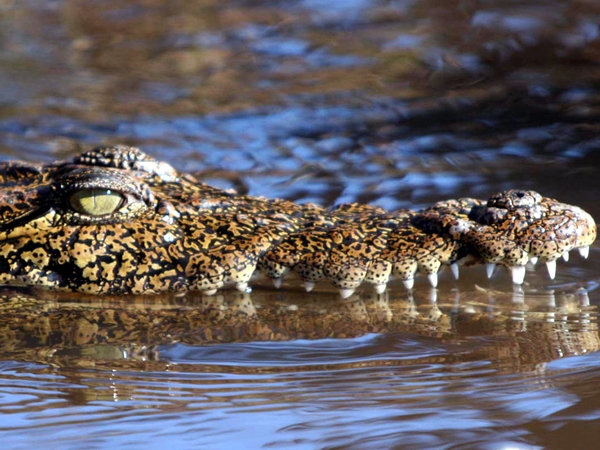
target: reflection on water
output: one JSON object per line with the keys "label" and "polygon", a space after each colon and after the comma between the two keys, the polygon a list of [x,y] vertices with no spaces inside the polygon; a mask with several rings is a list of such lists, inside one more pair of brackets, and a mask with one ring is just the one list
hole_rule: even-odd
{"label": "reflection on water", "polygon": [[37,438],[31,430],[42,430],[49,444],[84,446],[108,443],[163,446],[176,434],[188,445],[217,446],[242,441],[251,447],[300,445],[308,447],[423,446],[494,441],[511,443],[530,442],[528,427],[551,427],[556,417],[585,400],[570,388],[582,370],[587,373],[600,362],[592,356],[584,366],[577,363],[546,364],[554,359],[593,352],[600,348],[596,311],[584,290],[509,293],[480,288],[468,292],[425,289],[412,294],[394,288],[391,294],[365,294],[342,301],[326,292],[311,298],[297,291],[279,292],[258,290],[251,295],[228,292],[209,298],[190,293],[185,297],[94,298],[71,295],[58,297],[45,293],[33,299],[23,292],[6,291],[1,326],[3,424],[0,433],[12,445]]}
{"label": "reflection on water", "polygon": [[[255,194],[330,204],[355,201],[376,203],[387,208],[422,207],[441,199],[463,196],[487,198],[493,192],[509,188],[529,188],[583,207],[598,218],[600,107],[600,5],[586,0],[533,2],[495,1],[282,0],[268,1],[57,0],[44,2],[0,0],[0,158],[52,161],[100,144],[129,143],[219,186]],[[459,284],[443,278],[438,292],[419,282],[411,297],[398,285],[382,298],[363,294],[344,303],[327,290],[307,295],[292,283],[280,292],[257,288],[251,296],[111,298],[56,297],[44,292],[3,291],[0,314],[0,436],[4,448],[33,448],[43,439],[51,448],[161,447],[252,448],[537,448],[596,447],[598,428],[598,256],[593,248],[590,260],[560,263],[557,279],[550,283],[540,272],[529,276],[525,292],[511,290],[509,277],[500,273],[490,284],[480,270],[462,272]]]}
{"label": "reflection on water", "polygon": [[[387,294],[361,294],[343,302],[327,292],[310,299],[296,292],[286,293],[259,291],[252,295],[229,292],[211,298],[190,292],[184,297],[163,297],[80,298],[74,294],[51,298],[49,293],[40,293],[35,297],[8,291],[2,305],[2,352],[8,357],[51,359],[55,365],[64,360],[101,360],[164,361],[163,352],[177,356],[183,345],[193,347],[184,351],[203,363],[232,365],[253,360],[245,351],[254,348],[260,353],[274,351],[268,358],[275,367],[298,363],[287,351],[308,346],[311,358],[323,365],[352,361],[352,356],[341,351],[347,344],[345,340],[370,335],[376,336],[412,333],[450,343],[481,336],[502,336],[499,347],[516,348],[515,354],[502,364],[514,364],[509,370],[531,370],[539,364],[562,356],[595,350],[599,343],[595,318],[595,306],[591,306],[586,290],[557,294],[553,291],[525,293],[520,289],[510,294],[481,289],[464,294],[456,290],[449,291],[440,299],[438,291],[397,293],[390,301]],[[265,344],[245,346],[239,343],[275,342],[294,341],[283,347]],[[444,349],[438,359],[456,361],[460,356]],[[313,352],[321,347],[314,340],[323,340],[322,356]],[[531,341],[532,348],[519,349],[524,341]],[[498,349],[498,355],[486,357],[495,360],[504,352]],[[326,346],[332,346],[332,353],[325,351]],[[496,353],[496,346],[487,349]]]}

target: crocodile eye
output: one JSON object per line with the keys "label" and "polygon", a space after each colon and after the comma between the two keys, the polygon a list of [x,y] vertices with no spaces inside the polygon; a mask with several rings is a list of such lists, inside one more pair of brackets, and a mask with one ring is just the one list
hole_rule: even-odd
{"label": "crocodile eye", "polygon": [[110,214],[122,207],[125,202],[125,197],[121,194],[112,190],[103,188],[87,188],[78,190],[70,194],[69,199],[70,206],[77,212],[83,214],[91,216],[102,216]]}

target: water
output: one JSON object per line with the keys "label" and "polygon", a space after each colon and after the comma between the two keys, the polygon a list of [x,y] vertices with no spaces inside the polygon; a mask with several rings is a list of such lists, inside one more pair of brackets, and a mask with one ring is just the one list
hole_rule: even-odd
{"label": "water", "polygon": [[[592,2],[536,2],[358,1],[184,2],[83,0],[41,2],[0,0],[0,158],[51,162],[97,145],[130,143],[212,184],[249,193],[330,204],[353,201],[368,202],[390,208],[421,207],[442,199],[461,196],[486,197],[501,189],[524,187],[579,205],[598,218],[599,83],[600,8]],[[413,296],[396,283],[381,297],[365,291],[343,302],[326,285],[307,295],[293,279],[280,292],[259,281],[250,296],[227,291],[211,299],[197,295],[124,298],[57,296],[44,292],[3,292],[21,301],[3,306],[0,316],[0,437],[4,448],[31,448],[43,441],[51,448],[328,448],[567,448],[596,446],[600,405],[596,387],[600,372],[598,321],[598,247],[586,261],[573,254],[569,263],[559,262],[557,278],[550,282],[542,266],[529,273],[523,291],[513,291],[508,274],[500,272],[489,282],[481,268],[465,269],[458,283],[443,273],[438,292],[419,281]]]}
{"label": "water", "polygon": [[57,303],[45,298],[43,314],[31,314],[27,307],[20,309],[8,323],[3,324],[2,401],[3,422],[0,435],[10,447],[30,447],[42,438],[52,448],[105,448],[110,445],[159,448],[174,442],[183,447],[233,448],[242,442],[249,448],[271,447],[328,448],[467,446],[499,448],[549,444],[548,433],[564,440],[563,429],[598,418],[594,384],[600,362],[595,352],[600,347],[595,310],[585,292],[555,295],[545,291],[527,294],[479,290],[458,296],[455,289],[434,293],[424,288],[411,297],[396,289],[383,296],[366,295],[342,303],[332,294],[313,299],[294,290],[253,296],[231,293],[210,298],[191,295],[185,299],[84,300]]}

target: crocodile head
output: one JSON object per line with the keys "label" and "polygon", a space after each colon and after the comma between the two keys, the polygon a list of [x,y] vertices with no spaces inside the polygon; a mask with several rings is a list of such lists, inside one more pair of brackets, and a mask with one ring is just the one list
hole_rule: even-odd
{"label": "crocodile head", "polygon": [[439,267],[449,264],[457,275],[460,261],[507,265],[513,270],[513,282],[522,284],[525,264],[542,258],[547,264],[552,277],[556,259],[577,247],[584,256],[596,236],[596,226],[591,216],[579,208],[543,197],[532,191],[508,191],[494,195],[488,202],[472,199],[449,200],[419,212],[405,210],[390,212],[364,205],[342,205],[334,209],[241,195],[202,184],[191,175],[179,173],[166,163],[155,160],[134,147],[118,146],[87,151],[70,161],[44,165],[11,162],[0,165],[0,284],[38,286],[97,294],[116,294],[200,290],[209,294],[229,283],[244,291],[256,269],[273,279],[277,287],[290,269],[304,281],[308,291],[320,280],[327,279],[340,289],[342,297],[349,296],[363,281],[372,284],[382,293],[391,275],[401,278],[409,289],[417,272],[426,274],[435,286]]}

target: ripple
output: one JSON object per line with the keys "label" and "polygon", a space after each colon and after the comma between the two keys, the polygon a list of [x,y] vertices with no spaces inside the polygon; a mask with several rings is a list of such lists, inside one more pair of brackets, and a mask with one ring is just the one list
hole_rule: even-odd
{"label": "ripple", "polygon": [[355,339],[300,340],[287,343],[258,343],[197,347],[179,344],[164,347],[163,361],[147,364],[144,370],[104,369],[62,369],[58,376],[50,366],[13,363],[3,367],[0,383],[12,397],[2,397],[3,421],[0,436],[9,443],[30,443],[42,432],[45,442],[75,447],[98,448],[108,444],[138,447],[167,445],[176,435],[179,442],[191,445],[219,446],[240,442],[250,446],[285,447],[290,445],[328,447],[392,446],[401,443],[409,447],[453,443],[486,442],[492,435],[495,442],[525,443],[529,422],[550,420],[577,404],[580,396],[565,389],[577,380],[597,357],[568,358],[537,371],[518,374],[498,374],[487,360],[460,361],[450,356],[460,347],[465,354],[474,355],[483,342],[443,343],[432,339],[400,334],[388,335],[371,334]]}

